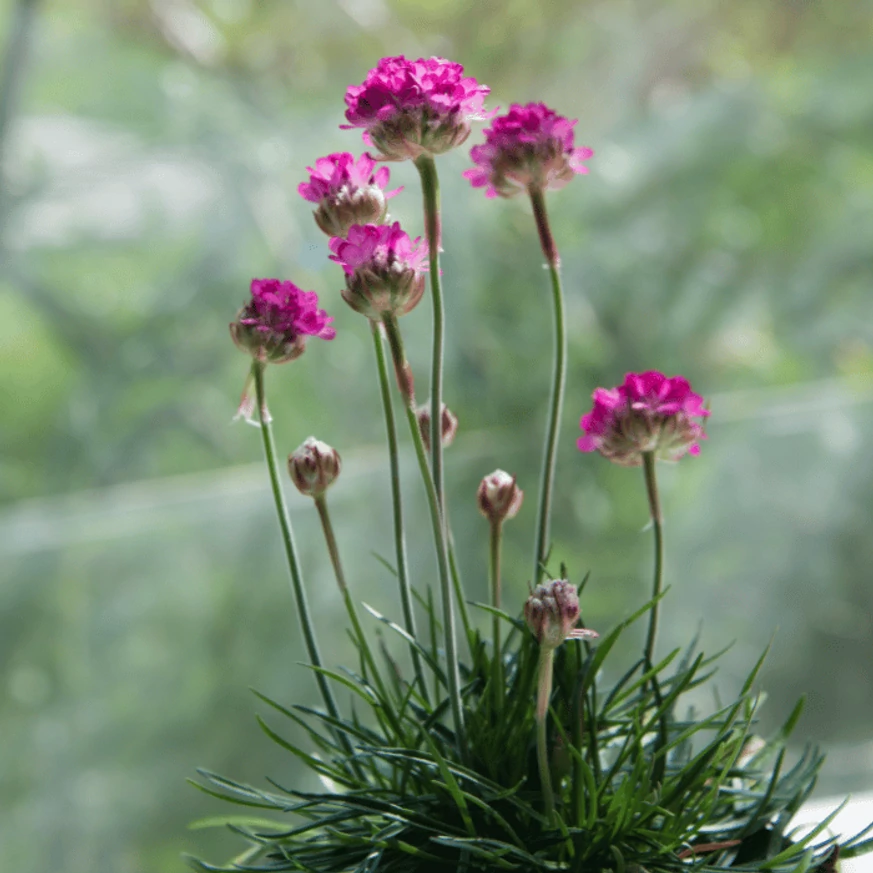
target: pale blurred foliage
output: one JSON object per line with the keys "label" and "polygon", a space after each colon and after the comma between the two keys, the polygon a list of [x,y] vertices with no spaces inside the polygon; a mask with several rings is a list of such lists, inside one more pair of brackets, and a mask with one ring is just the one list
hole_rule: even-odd
{"label": "pale blurred foliage", "polygon": [[[865,449],[873,424],[873,4],[691,0],[666,3],[420,0],[83,0],[7,3],[0,23],[7,46],[3,99],[0,309],[0,498],[0,689],[0,844],[9,870],[117,873],[181,869],[182,850],[221,857],[221,837],[185,831],[187,821],[227,810],[183,784],[197,764],[255,783],[267,773],[291,784],[297,771],[257,730],[250,684],[286,702],[314,702],[285,579],[255,431],[231,421],[247,364],[227,339],[227,325],[254,276],[281,275],[320,292],[340,331],[334,343],[314,343],[301,361],[268,373],[277,433],[286,451],[312,433],[338,447],[348,463],[331,497],[355,595],[396,615],[393,581],[370,553],[391,554],[381,423],[365,324],[339,301],[337,272],[295,186],[316,156],[361,148],[357,132],[340,132],[344,91],[384,54],[447,54],[493,88],[492,106],[541,98],[579,121],[578,142],[595,148],[592,172],[549,200],[565,267],[571,330],[571,369],[556,503],[555,559],[567,561],[574,580],[592,570],[584,608],[587,622],[604,629],[646,597],[650,552],[641,477],[575,451],[576,422],[596,384],[616,385],[627,369],[655,368],[687,375],[712,404],[710,436],[700,457],[662,470],[669,557],[661,650],[687,643],[699,628],[707,652],[737,640],[720,678],[726,694],[779,627],[765,681],[765,725],[775,724],[803,691],[811,703],[797,733],[834,746],[823,790],[869,787],[872,779],[873,454]],[[488,202],[460,179],[467,148],[440,160],[446,226],[444,267],[449,321],[447,400],[462,424],[447,461],[452,511],[470,599],[485,599],[485,550],[473,496],[481,475],[501,466],[535,496],[551,333],[547,291],[529,213],[524,203]],[[300,498],[293,514],[320,623],[335,664],[353,658],[312,513]],[[507,598],[525,596],[534,499],[507,528]],[[391,209],[413,232],[421,232],[417,180],[409,166],[396,166],[392,178],[408,188]],[[429,319],[427,302],[403,322],[425,392]],[[432,580],[431,545],[422,535],[411,550],[422,586]],[[425,517],[413,469],[407,470],[411,527]]]}

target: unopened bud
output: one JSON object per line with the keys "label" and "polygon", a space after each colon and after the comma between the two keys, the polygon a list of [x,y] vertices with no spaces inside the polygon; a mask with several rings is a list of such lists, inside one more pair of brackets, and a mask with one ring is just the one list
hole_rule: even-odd
{"label": "unopened bud", "polygon": [[315,498],[320,497],[339,475],[341,468],[341,459],[339,453],[330,446],[310,436],[288,457],[289,474],[294,484],[303,495]]}
{"label": "unopened bud", "polygon": [[524,611],[526,622],[541,646],[551,649],[558,648],[567,638],[574,639],[596,638],[598,634],[592,630],[575,628],[580,613],[577,588],[566,580],[551,580],[537,586],[529,597],[525,604]]}
{"label": "unopened bud", "polygon": [[481,480],[477,495],[478,506],[481,512],[492,522],[501,522],[506,519],[515,517],[521,506],[523,498],[523,491],[517,486],[515,477],[501,470],[497,470]]}
{"label": "unopened bud", "polygon": [[[441,406],[441,443],[444,448],[452,444],[458,429],[458,419],[444,403]],[[428,452],[431,447],[431,404],[428,402],[417,407],[416,414],[423,443]]]}

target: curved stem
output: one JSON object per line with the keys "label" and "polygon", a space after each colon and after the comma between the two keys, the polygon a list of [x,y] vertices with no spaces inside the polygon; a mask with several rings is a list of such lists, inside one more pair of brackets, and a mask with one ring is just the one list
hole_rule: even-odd
{"label": "curved stem", "polygon": [[[654,452],[642,452],[644,474],[654,536],[654,573],[652,597],[656,599],[661,594],[662,586],[664,548],[661,511],[656,477]],[[644,655],[648,666],[652,665],[658,622],[659,601],[655,601],[650,612]]]}
{"label": "curved stem", "polygon": [[[395,557],[405,629],[413,638],[417,639],[417,633],[412,594],[409,578],[404,526],[397,435],[391,395],[389,374],[379,325],[372,320],[370,324],[377,364],[381,396],[384,413],[389,455],[395,548]],[[422,698],[428,701],[428,689],[425,681],[419,654],[415,647],[410,647],[413,668]]]}
{"label": "curved stem", "polygon": [[[443,609],[443,622],[449,699],[455,733],[462,756],[466,746],[458,664],[453,599],[453,590],[448,555],[447,539],[440,506],[418,423],[413,396],[405,396],[407,419],[429,505],[436,551]],[[395,316],[385,316],[383,321],[397,372],[406,372],[408,367],[401,335]]]}
{"label": "curved stem", "polygon": [[534,554],[533,585],[537,585],[541,579],[542,567],[549,545],[551,505],[555,464],[566,377],[567,346],[563,294],[560,273],[560,260],[549,225],[544,196],[542,191],[531,189],[529,193],[543,253],[546,258],[551,280],[554,317],[554,357],[549,416],[541,479]]}
{"label": "curved stem", "polygon": [[440,509],[444,507],[444,491],[441,434],[442,378],[444,347],[444,314],[439,263],[441,239],[440,196],[438,176],[434,160],[429,156],[422,156],[414,161],[421,178],[424,210],[425,232],[429,250],[429,276],[433,309],[433,331],[431,385],[431,459],[434,483]]}
{"label": "curved stem", "polygon": [[551,825],[555,806],[549,763],[547,743],[547,726],[546,722],[551,694],[554,650],[540,645],[538,676],[538,690],[536,714],[537,728],[537,757],[542,791],[546,814]]}
{"label": "curved stem", "polygon": [[469,651],[472,658],[474,647],[474,638],[468,610],[465,599],[462,581],[457,563],[454,542],[450,525],[447,514],[447,507],[443,506],[446,513],[445,527],[447,538],[449,565],[454,591]]}
{"label": "curved stem", "polygon": [[340,591],[364,660],[382,697],[387,698],[386,691],[376,664],[368,645],[346,582],[335,535],[324,493],[314,498],[314,502],[318,513],[330,559]]}
{"label": "curved stem", "polygon": [[[265,364],[253,361],[252,376],[254,381],[265,455],[274,500],[289,569],[292,589],[296,603],[298,615],[310,663],[319,669],[323,666],[319,651],[298,561],[287,507],[279,475],[275,445],[270,420],[267,411],[264,377]],[[315,677],[328,713],[335,719],[339,719],[339,711],[325,675],[316,669]],[[351,750],[346,735],[339,733],[346,747]]]}
{"label": "curved stem", "polygon": [[[490,558],[489,565],[491,588],[491,604],[496,610],[501,608],[501,556],[502,520],[493,520],[490,525]],[[495,688],[495,709],[498,713],[502,707],[504,696],[504,688],[501,638],[501,620],[497,614],[492,615],[493,661],[493,676],[492,681]]]}

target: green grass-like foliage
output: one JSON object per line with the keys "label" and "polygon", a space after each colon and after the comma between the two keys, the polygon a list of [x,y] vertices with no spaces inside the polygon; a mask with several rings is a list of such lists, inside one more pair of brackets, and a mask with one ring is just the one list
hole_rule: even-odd
{"label": "green grass-like foliage", "polygon": [[[812,791],[823,756],[812,746],[788,766],[785,743],[801,712],[801,700],[777,734],[765,741],[753,733],[759,697],[753,687],[764,658],[755,665],[736,700],[700,718],[682,698],[712,679],[716,658],[676,649],[652,667],[639,659],[613,686],[603,688],[597,678],[624,630],[652,607],[651,602],[593,645],[566,643],[557,651],[549,723],[549,745],[557,815],[550,823],[543,811],[535,749],[536,642],[521,621],[501,615],[512,627],[503,647],[505,689],[502,701],[494,688],[490,646],[476,633],[471,638],[472,662],[461,666],[468,746],[461,749],[449,723],[446,683],[435,643],[424,646],[384,616],[375,617],[416,647],[435,685],[429,706],[420,690],[406,682],[387,653],[381,675],[324,671],[337,688],[354,695],[353,715],[338,720],[304,705],[287,708],[258,693],[280,719],[258,720],[266,735],[321,776],[325,791],[308,794],[269,780],[274,790],[260,790],[200,769],[199,789],[263,814],[219,817],[197,824],[230,827],[249,847],[225,867],[191,859],[194,868],[209,871],[356,871],[360,873],[450,873],[481,870],[566,871],[573,873],[653,873],[730,870],[795,873],[835,871],[836,861],[871,849],[873,826],[840,845],[826,832],[833,816],[800,834],[788,830],[791,819]],[[306,732],[305,748],[283,737],[288,722]]]}

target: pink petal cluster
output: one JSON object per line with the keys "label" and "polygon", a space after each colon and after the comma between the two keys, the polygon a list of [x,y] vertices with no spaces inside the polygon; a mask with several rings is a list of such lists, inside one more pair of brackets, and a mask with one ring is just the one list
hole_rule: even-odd
{"label": "pink petal cluster", "polygon": [[541,103],[530,103],[526,105],[513,104],[507,114],[494,119],[491,126],[484,131],[486,142],[471,149],[471,157],[476,166],[462,173],[475,188],[487,186],[486,195],[491,198],[498,196],[507,197],[529,190],[557,190],[565,185],[576,175],[589,172],[583,161],[594,155],[590,148],[574,146],[574,127],[578,122],[561,116]]}
{"label": "pink petal cluster", "polygon": [[335,237],[330,240],[331,259],[342,266],[346,276],[346,286],[341,295],[352,308],[372,319],[379,320],[388,315],[401,315],[410,311],[420,300],[425,288],[424,274],[427,270],[428,246],[420,237],[413,240],[404,232],[398,222],[388,225],[358,225],[351,227],[346,238]]}
{"label": "pink petal cluster", "polygon": [[428,244],[420,238],[411,239],[401,227],[399,221],[386,225],[364,225],[351,228],[346,238],[332,238],[330,242],[331,259],[341,265],[348,276],[363,267],[395,270],[411,270],[424,273],[427,269]]}
{"label": "pink petal cluster", "polygon": [[389,168],[383,166],[373,172],[377,162],[367,153],[356,159],[348,152],[330,154],[317,160],[314,167],[307,167],[310,177],[309,182],[303,182],[298,187],[298,192],[304,199],[319,204],[314,216],[319,227],[330,236],[344,236],[353,224],[379,223],[384,220],[387,208],[386,201],[403,189],[384,191],[390,176]]}
{"label": "pink petal cluster", "polygon": [[363,140],[368,146],[378,149],[386,160],[416,159],[421,156],[441,154],[463,143],[470,135],[470,121],[489,117],[484,111],[484,101],[491,89],[464,75],[462,65],[437,57],[408,60],[402,56],[381,58],[376,68],[370,70],[361,86],[349,86],[345,95],[347,124],[343,128],[364,128]]}
{"label": "pink petal cluster", "polygon": [[580,426],[586,433],[576,444],[582,452],[596,451],[621,466],[641,466],[643,452],[651,452],[661,460],[676,461],[687,453],[694,455],[699,454],[698,440],[705,438],[703,420],[711,413],[703,407],[703,398],[692,391],[689,382],[681,376],[668,377],[657,371],[627,373],[623,384],[613,389],[598,388],[593,392],[594,408],[581,418]]}
{"label": "pink petal cluster", "polygon": [[281,363],[292,360],[302,354],[307,336],[329,340],[335,338],[336,330],[329,325],[333,319],[318,307],[317,293],[304,291],[291,282],[274,279],[252,279],[251,284],[251,299],[239,312],[236,319],[230,326],[231,335],[238,347],[265,363]]}

